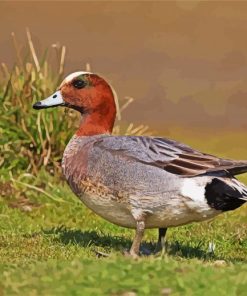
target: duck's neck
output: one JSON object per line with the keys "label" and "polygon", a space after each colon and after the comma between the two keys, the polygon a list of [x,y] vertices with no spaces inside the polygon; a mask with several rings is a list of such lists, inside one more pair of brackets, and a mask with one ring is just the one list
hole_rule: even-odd
{"label": "duck's neck", "polygon": [[109,97],[104,96],[104,98],[102,98],[102,103],[97,108],[82,115],[82,119],[79,128],[76,133],[77,136],[89,136],[101,134],[111,134],[113,129],[115,119],[116,115],[116,108],[114,98],[112,92],[107,96]]}
{"label": "duck's neck", "polygon": [[77,136],[89,136],[101,134],[109,134],[112,132],[115,119],[115,113],[114,116],[111,114],[107,114],[107,116],[101,114],[101,113],[96,112],[91,114],[83,115],[82,118],[79,128],[76,133]]}

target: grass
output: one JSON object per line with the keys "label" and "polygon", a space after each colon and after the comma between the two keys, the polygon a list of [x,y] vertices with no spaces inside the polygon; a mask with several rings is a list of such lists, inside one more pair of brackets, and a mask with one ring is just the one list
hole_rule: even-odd
{"label": "grass", "polygon": [[[168,243],[167,254],[146,257],[142,256],[137,262],[123,256],[123,251],[130,247],[134,231],[113,225],[98,217],[79,202],[73,195],[65,184],[53,184],[53,178],[46,172],[42,170],[34,186],[42,187],[44,183],[48,184],[46,190],[54,199],[36,190],[26,189],[26,201],[18,200],[13,196],[9,195],[0,199],[0,217],[1,221],[0,234],[0,270],[2,275],[0,279],[0,290],[5,295],[133,295],[122,293],[132,292],[138,295],[206,295],[245,295],[247,284],[246,272],[247,224],[246,207],[240,209],[231,213],[224,214],[213,220],[201,223],[197,223],[177,228],[169,229],[167,236]],[[145,247],[154,249],[157,235],[156,230],[148,230],[145,236],[144,243]],[[30,176],[23,176],[22,181],[14,186],[23,186],[30,183]],[[215,245],[214,253],[208,248],[211,242]],[[99,257],[101,253],[109,254],[109,258]]]}
{"label": "grass", "polygon": [[[49,110],[36,114],[31,107],[32,102],[53,92],[62,77],[66,48],[55,45],[38,58],[30,34],[27,30],[27,46],[21,49],[14,34],[12,34],[17,56],[16,66],[10,71],[4,63],[0,77],[0,101],[3,107],[0,111],[0,157],[0,295],[120,295],[124,296],[149,295],[245,295],[247,286],[247,227],[247,206],[233,212],[224,214],[213,220],[170,229],[167,234],[167,251],[165,255],[160,254],[141,257],[135,261],[123,256],[123,252],[130,248],[134,231],[113,225],[97,216],[89,210],[73,195],[61,176],[59,161],[66,143],[72,134],[77,115],[73,113],[65,114],[62,109]],[[241,133],[204,133],[173,128],[169,136],[188,143],[199,149],[226,157],[246,158],[246,137]],[[119,116],[114,130],[114,134],[141,134],[149,132],[148,127],[142,125],[137,127],[130,123],[124,122],[121,117],[124,110],[134,100],[128,97],[119,101]],[[147,230],[143,244],[146,248],[154,250],[157,237],[157,230]],[[241,176],[241,180],[247,184],[247,176]],[[110,255],[105,258],[102,254]]]}

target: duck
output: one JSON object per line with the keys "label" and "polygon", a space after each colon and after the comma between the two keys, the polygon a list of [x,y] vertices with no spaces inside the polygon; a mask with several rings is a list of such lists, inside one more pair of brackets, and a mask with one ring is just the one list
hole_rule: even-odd
{"label": "duck", "polygon": [[79,112],[82,118],[79,127],[65,148],[62,160],[62,170],[66,180],[75,195],[90,209],[98,215],[110,222],[123,227],[135,229],[135,235],[128,255],[135,257],[139,256],[141,242],[146,229],[158,228],[158,245],[164,245],[167,228],[179,226],[194,222],[199,222],[213,218],[222,213],[237,209],[247,201],[247,188],[244,184],[237,180],[235,176],[247,172],[247,161],[226,159],[201,152],[177,141],[162,137],[140,136],[112,135],[113,128],[116,115],[116,94],[112,86],[100,75],[91,72],[79,71],[68,75],[54,93],[46,99],[37,102],[33,105],[33,109],[42,109],[61,106],[73,109]]}

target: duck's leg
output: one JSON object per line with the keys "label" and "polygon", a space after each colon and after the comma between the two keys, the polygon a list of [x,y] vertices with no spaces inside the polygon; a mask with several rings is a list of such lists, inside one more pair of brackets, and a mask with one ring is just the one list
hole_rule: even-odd
{"label": "duck's leg", "polygon": [[143,221],[137,221],[136,226],[136,231],[135,235],[130,251],[130,255],[135,258],[139,256],[139,251],[141,242],[144,234],[145,226],[145,222]]}
{"label": "duck's leg", "polygon": [[162,254],[165,250],[165,237],[167,230],[167,228],[159,228],[159,232],[158,241],[156,247],[155,252],[157,252],[161,250],[162,252]]}

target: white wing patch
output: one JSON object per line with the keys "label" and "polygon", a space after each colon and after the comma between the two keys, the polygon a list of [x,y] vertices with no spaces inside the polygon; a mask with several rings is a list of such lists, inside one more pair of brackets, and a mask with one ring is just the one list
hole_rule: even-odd
{"label": "white wing patch", "polygon": [[201,203],[202,202],[206,202],[205,197],[205,185],[197,183],[195,179],[185,179],[182,185],[181,192],[182,195],[191,199],[195,202]]}
{"label": "white wing patch", "polygon": [[217,215],[221,212],[214,209],[209,206],[205,197],[205,188],[208,183],[211,182],[211,178],[206,176],[205,177],[191,178],[184,179],[182,184],[181,191],[181,195],[185,198],[183,202],[187,205],[191,212],[186,214],[191,216],[191,218],[194,218],[194,221],[202,221],[213,217]]}

